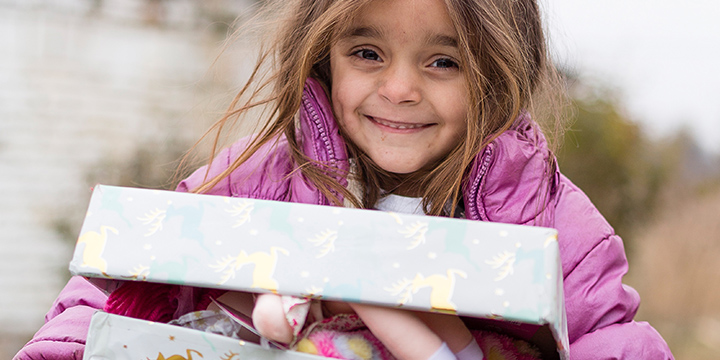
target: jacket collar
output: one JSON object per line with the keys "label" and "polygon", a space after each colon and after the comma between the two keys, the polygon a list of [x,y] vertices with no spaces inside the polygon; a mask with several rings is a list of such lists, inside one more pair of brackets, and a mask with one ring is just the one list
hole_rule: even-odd
{"label": "jacket collar", "polygon": [[530,117],[528,113],[523,113],[518,117],[513,126],[499,136],[478,154],[469,174],[464,192],[464,201],[466,209],[466,215],[469,219],[509,223],[547,226],[553,222],[550,203],[553,197],[559,179],[559,175],[553,154],[548,148],[546,140],[538,126]]}
{"label": "jacket collar", "polygon": [[[350,167],[348,160],[347,151],[337,123],[334,118],[331,105],[324,88],[316,79],[308,78],[305,82],[298,119],[297,138],[303,152],[311,160],[339,170],[336,180],[343,186],[348,186],[347,177],[340,175],[349,173]],[[315,187],[305,183],[303,187],[317,193],[319,204],[329,204],[328,200],[323,198]],[[343,202],[342,194],[338,194]]]}
{"label": "jacket collar", "polygon": [[340,166],[347,171],[347,154],[344,142],[339,133],[339,127],[333,116],[332,108],[322,85],[316,79],[308,78],[305,84],[299,118],[301,131],[301,145],[304,152],[312,159],[316,161],[336,166]]}

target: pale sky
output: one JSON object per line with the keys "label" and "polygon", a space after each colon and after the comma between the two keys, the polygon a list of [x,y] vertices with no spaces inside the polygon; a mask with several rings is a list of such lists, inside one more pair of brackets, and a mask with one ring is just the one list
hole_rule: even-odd
{"label": "pale sky", "polygon": [[688,127],[701,145],[708,150],[720,155],[720,0],[604,0],[600,1],[580,0],[542,0],[552,46],[559,62],[587,77],[619,90],[621,99],[633,119],[655,139],[670,134],[683,126]]}

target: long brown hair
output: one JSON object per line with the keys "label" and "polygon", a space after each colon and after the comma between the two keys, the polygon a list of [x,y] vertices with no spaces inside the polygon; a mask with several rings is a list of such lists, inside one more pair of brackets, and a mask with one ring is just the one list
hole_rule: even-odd
{"label": "long brown hair", "polygon": [[[262,146],[283,136],[287,138],[290,154],[300,170],[334,205],[341,205],[343,197],[357,207],[373,207],[389,184],[405,184],[422,189],[425,213],[433,215],[453,215],[454,207],[447,211],[445,205],[458,203],[467,171],[479,152],[497,136],[509,128],[522,111],[534,112],[540,107],[537,103],[538,94],[558,93],[557,77],[549,61],[538,6],[535,0],[444,0],[458,36],[461,55],[460,63],[468,88],[467,134],[447,156],[438,163],[406,176],[385,172],[351,142],[347,141],[348,154],[356,165],[353,174],[345,174],[329,165],[312,161],[300,149],[296,136],[295,116],[299,110],[305,78],[314,77],[329,90],[332,86],[330,75],[330,50],[336,34],[341,34],[364,5],[373,0],[283,0],[264,8],[279,19],[271,40],[265,42],[248,82],[235,97],[226,113],[204,136],[215,134],[211,159],[215,156],[221,132],[242,115],[257,107],[265,107],[263,125],[248,146],[223,173],[207,181],[194,192],[207,192],[245,161]],[[357,197],[339,183],[337,176],[355,176],[365,188],[364,193]],[[550,112],[557,116],[560,111]]]}

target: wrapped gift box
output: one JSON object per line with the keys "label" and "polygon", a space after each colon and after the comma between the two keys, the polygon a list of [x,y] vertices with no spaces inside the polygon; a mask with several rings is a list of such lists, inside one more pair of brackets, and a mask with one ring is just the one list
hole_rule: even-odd
{"label": "wrapped gift box", "polygon": [[210,333],[205,333],[177,326],[140,320],[101,312],[97,312],[93,316],[86,345],[85,359],[157,359],[172,360],[176,359],[191,360],[239,360],[243,359],[278,360],[317,360],[326,358],[313,355],[262,347],[256,344]]}
{"label": "wrapped gift box", "polygon": [[286,295],[368,303],[419,310],[452,313],[472,318],[472,326],[488,327],[533,341],[543,349],[549,349],[553,358],[566,358],[568,346],[557,235],[554,229],[334,207],[98,185],[94,191],[70,267],[71,273],[89,278],[108,292],[118,285],[118,280],[145,281],[256,292],[275,292]]}

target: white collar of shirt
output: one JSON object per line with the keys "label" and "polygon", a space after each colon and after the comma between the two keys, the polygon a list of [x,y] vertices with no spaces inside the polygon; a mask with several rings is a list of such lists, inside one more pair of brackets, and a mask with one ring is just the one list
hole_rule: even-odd
{"label": "white collar of shirt", "polygon": [[424,212],[422,208],[422,197],[409,197],[392,194],[388,195],[383,197],[376,202],[376,207],[378,210],[417,215],[424,215]]}

